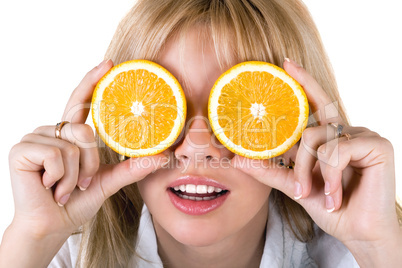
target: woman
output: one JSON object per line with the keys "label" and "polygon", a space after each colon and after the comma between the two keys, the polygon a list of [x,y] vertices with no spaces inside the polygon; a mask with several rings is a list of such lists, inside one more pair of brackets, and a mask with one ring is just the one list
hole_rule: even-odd
{"label": "woman", "polygon": [[[142,267],[219,267],[318,266],[325,267],[351,265],[393,266],[401,262],[397,249],[402,249],[402,235],[395,210],[395,198],[393,150],[389,142],[368,129],[349,126],[336,88],[333,75],[315,27],[304,5],[298,1],[138,1],[121,22],[106,54],[107,59],[88,73],[71,96],[62,119],[71,123],[55,126],[42,126],[26,136],[10,151],[10,165],[16,208],[14,220],[4,235],[0,253],[2,266],[50,266],[117,267],[137,266]],[[224,71],[235,64],[246,60],[261,60],[281,66],[304,87],[315,119],[304,133],[301,142],[281,157],[288,166],[295,162],[294,170],[275,165],[268,166],[266,161],[255,161],[236,156],[218,144],[205,121],[208,95],[213,84]],[[181,139],[162,154],[119,163],[117,155],[103,145],[98,147],[92,129],[85,124],[88,112],[85,105],[90,102],[95,83],[114,65],[127,60],[142,58],[155,61],[169,70],[182,83],[188,103],[188,120],[192,120]],[[191,215],[177,209],[169,199],[172,187],[187,184],[205,185],[223,189],[225,193],[221,206],[201,215]],[[212,168],[210,159],[231,159],[230,168]],[[144,159],[157,164],[142,166]],[[191,146],[195,143],[209,146]]]}

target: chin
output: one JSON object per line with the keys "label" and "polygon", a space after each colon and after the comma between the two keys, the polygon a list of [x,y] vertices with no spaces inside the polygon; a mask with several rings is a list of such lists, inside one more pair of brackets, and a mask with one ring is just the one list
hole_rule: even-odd
{"label": "chin", "polygon": [[187,246],[200,247],[204,247],[213,245],[218,243],[224,239],[228,234],[226,233],[228,230],[225,224],[220,223],[214,220],[207,221],[201,220],[197,220],[193,219],[188,221],[181,221],[180,225],[177,222],[170,225],[168,232],[175,240],[182,244]]}

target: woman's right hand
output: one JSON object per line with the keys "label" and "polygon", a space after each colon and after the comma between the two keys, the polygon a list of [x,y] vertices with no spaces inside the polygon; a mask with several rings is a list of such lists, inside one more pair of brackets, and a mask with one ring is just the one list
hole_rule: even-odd
{"label": "woman's right hand", "polygon": [[65,110],[62,120],[71,122],[63,126],[61,133],[61,139],[55,138],[55,126],[44,126],[37,128],[34,132],[27,135],[16,145],[12,149],[9,155],[11,177],[15,206],[15,213],[13,221],[10,226],[38,240],[55,235],[66,238],[80,226],[91,219],[99,209],[105,200],[123,187],[140,180],[166,163],[168,159],[162,154],[148,157],[152,164],[145,167],[136,164],[141,158],[127,161],[113,165],[100,165],[97,146],[92,128],[85,124],[88,114],[93,91],[98,81],[113,65],[111,60],[103,62],[88,73],[72,94]]}

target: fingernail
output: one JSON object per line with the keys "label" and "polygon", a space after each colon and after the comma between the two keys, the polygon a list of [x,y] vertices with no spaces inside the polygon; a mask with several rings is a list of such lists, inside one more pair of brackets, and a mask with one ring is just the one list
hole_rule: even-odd
{"label": "fingernail", "polygon": [[325,182],[324,192],[326,196],[327,194],[327,197],[330,193],[330,183],[329,182]]}
{"label": "fingernail", "polygon": [[48,190],[56,183],[54,182],[50,185],[45,187],[46,190]]}
{"label": "fingernail", "polygon": [[294,199],[297,200],[301,198],[302,196],[302,185],[298,182],[296,180],[295,184],[294,193]]}
{"label": "fingernail", "polygon": [[334,201],[332,197],[330,196],[326,196],[326,201],[325,199],[326,204],[326,208],[328,213],[330,213],[334,211],[335,209]]}
{"label": "fingernail", "polygon": [[298,63],[293,60],[286,57],[284,58],[285,60],[286,61],[296,66],[297,67],[301,67]]}
{"label": "fingernail", "polygon": [[93,178],[87,178],[85,179],[81,182],[79,186],[78,186],[81,191],[85,191],[88,187],[92,179]]}
{"label": "fingernail", "polygon": [[97,67],[98,68],[102,67],[108,60],[109,59],[106,59],[102,61]]}
{"label": "fingernail", "polygon": [[65,195],[61,198],[60,199],[58,203],[58,204],[60,207],[64,206],[67,202],[70,196],[70,194],[66,194],[68,195]]}

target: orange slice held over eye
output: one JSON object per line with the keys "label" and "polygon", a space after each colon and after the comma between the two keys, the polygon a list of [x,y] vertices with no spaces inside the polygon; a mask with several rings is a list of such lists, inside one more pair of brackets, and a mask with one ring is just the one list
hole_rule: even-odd
{"label": "orange slice held over eye", "polygon": [[226,148],[239,155],[256,159],[268,159],[282,154],[291,148],[300,138],[307,124],[309,111],[307,98],[300,84],[291,77],[282,69],[272,64],[255,61],[250,61],[236,65],[221,75],[212,88],[209,99],[208,108],[208,114],[211,126],[217,138]]}
{"label": "orange slice held over eye", "polygon": [[[282,69],[269,63],[253,61],[240,63],[227,71],[217,80],[211,91],[208,104],[208,114],[212,129],[221,143],[234,153],[250,158],[265,159],[277,156],[287,151],[299,140],[308,120],[308,102],[302,87]],[[186,100],[182,89],[176,78],[165,69],[157,64],[146,60],[134,60],[115,65],[98,83],[94,92],[91,106],[94,125],[101,139],[111,148],[120,154],[131,157],[136,157],[157,154],[171,146],[180,134],[185,122],[186,112]]]}
{"label": "orange slice held over eye", "polygon": [[160,65],[146,60],[132,60],[116,65],[103,76],[96,86],[93,96],[91,105],[93,122],[100,137],[108,146],[118,153],[130,157],[137,157],[157,154],[171,146],[180,134],[185,122],[186,112],[186,100],[182,89],[176,78]]}

